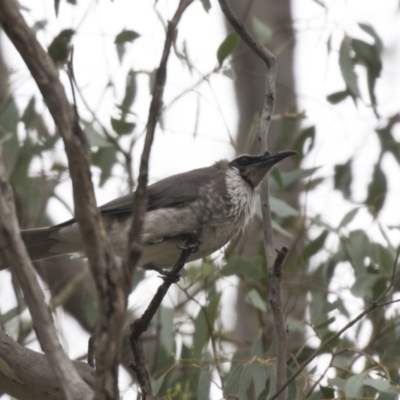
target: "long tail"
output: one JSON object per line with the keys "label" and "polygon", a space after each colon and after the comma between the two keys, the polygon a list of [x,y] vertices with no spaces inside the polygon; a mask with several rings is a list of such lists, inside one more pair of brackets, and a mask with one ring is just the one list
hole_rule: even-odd
{"label": "long tail", "polygon": [[[65,238],[62,231],[71,230],[71,225],[68,227],[63,227],[57,226],[42,228],[25,230],[21,231],[22,238],[32,261],[53,257],[58,255],[77,252],[81,251],[80,237],[75,236],[74,240],[68,240],[68,233]],[[4,248],[0,245],[0,270],[10,267],[6,263],[4,255]]]}

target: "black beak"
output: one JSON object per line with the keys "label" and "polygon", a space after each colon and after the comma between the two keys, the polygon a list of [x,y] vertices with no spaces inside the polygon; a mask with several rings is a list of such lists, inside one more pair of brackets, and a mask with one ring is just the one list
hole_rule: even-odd
{"label": "black beak", "polygon": [[296,151],[288,150],[286,151],[282,151],[271,155],[269,152],[265,152],[264,155],[260,156],[259,160],[258,160],[257,164],[264,165],[273,165],[290,156],[298,154]]}

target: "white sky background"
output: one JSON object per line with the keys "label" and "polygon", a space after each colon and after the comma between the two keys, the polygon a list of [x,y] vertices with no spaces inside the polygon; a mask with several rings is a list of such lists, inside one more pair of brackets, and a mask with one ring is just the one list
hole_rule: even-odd
{"label": "white sky background", "polygon": [[[356,26],[358,22],[371,23],[384,41],[384,56],[382,76],[377,87],[381,116],[386,117],[398,111],[400,103],[400,75],[398,71],[400,63],[400,21],[398,0],[375,1],[371,0],[330,0],[326,10],[311,0],[293,0],[294,22],[297,34],[296,61],[296,82],[300,110],[304,110],[307,116],[304,125],[316,125],[317,135],[315,148],[304,163],[304,167],[321,166],[318,176],[333,177],[333,164],[347,161],[351,155],[355,161],[354,175],[357,186],[353,187],[355,200],[360,201],[366,197],[366,188],[379,152],[379,144],[373,130],[378,125],[371,109],[360,103],[357,109],[349,99],[335,107],[326,102],[326,96],[344,88],[337,61],[339,45],[344,33],[368,40],[367,36]],[[153,9],[153,1],[114,0],[110,1],[78,0],[78,8],[61,1],[59,19],[55,19],[53,0],[21,2],[32,10],[24,14],[30,24],[43,19],[50,22],[37,36],[45,47],[64,28],[78,28],[74,41],[74,67],[77,81],[87,101],[105,125],[109,126],[110,118],[118,115],[115,103],[122,102],[126,73],[131,68],[138,70],[152,70],[158,65],[165,35],[161,25]],[[185,96],[170,109],[164,122],[165,131],[158,129],[152,151],[150,170],[150,182],[172,174],[207,165],[223,157],[232,157],[234,152],[229,142],[229,134],[235,137],[238,114],[234,99],[232,81],[219,73]],[[216,66],[216,50],[226,35],[217,1],[213,1],[209,14],[205,14],[200,1],[196,1],[186,12],[179,27],[178,46],[182,47],[182,40],[186,39],[189,56],[198,71],[188,72],[174,56],[169,65],[165,100],[166,104],[178,94],[192,85]],[[345,213],[355,206],[343,201],[340,193],[333,191],[333,183],[329,180],[306,198],[307,210],[311,215],[320,214],[327,222],[337,225]],[[390,171],[388,195],[385,208],[378,219],[385,225],[400,225],[400,169],[391,156],[386,156],[383,162],[385,172]],[[6,62],[15,72],[12,77],[13,87],[22,109],[26,106],[33,91],[38,91],[15,50],[4,40],[7,52]],[[138,133],[143,131],[149,105],[148,76],[140,75],[138,82],[138,91],[133,110],[138,116]],[[99,205],[127,192],[126,186],[121,183],[122,169],[115,169],[116,179],[112,180],[102,189],[95,189]],[[124,28],[136,30],[142,36],[128,47],[122,67],[118,60],[114,43],[115,36]],[[366,210],[361,210],[350,227],[359,227],[380,237],[377,225]],[[76,323],[68,329],[68,335],[75,331],[80,338],[66,338],[73,357],[86,351],[75,346],[78,341],[86,342]],[[165,21],[175,12],[177,1],[158,0],[157,8]],[[57,223],[70,217],[69,212],[54,199],[50,204],[50,212]],[[6,311],[14,305],[7,306],[3,300],[8,295],[6,272],[0,272],[1,312]],[[337,290],[350,287],[352,278],[344,269],[336,279]],[[71,181],[67,181],[56,190],[72,206]],[[198,92],[200,96],[200,112],[196,138],[194,137]],[[142,148],[138,144],[134,154],[136,173]],[[326,42],[332,34],[332,51],[328,58]],[[104,92],[104,88],[110,78],[116,86]],[[90,118],[83,105],[78,102],[81,115]],[[393,231],[389,231],[394,243],[398,243],[399,235]],[[65,87],[69,92],[69,84],[61,71]],[[71,318],[64,316],[60,320],[72,323]],[[361,93],[366,94],[366,88],[361,87]],[[61,158],[63,144],[59,143]],[[362,67],[356,71],[363,74]]]}

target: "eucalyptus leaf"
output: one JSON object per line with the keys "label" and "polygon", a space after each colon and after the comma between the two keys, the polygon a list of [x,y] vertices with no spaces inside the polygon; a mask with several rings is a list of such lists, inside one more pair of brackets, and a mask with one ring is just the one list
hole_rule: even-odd
{"label": "eucalyptus leaf", "polygon": [[342,41],[339,52],[339,62],[340,68],[342,75],[347,87],[354,97],[360,97],[360,94],[357,81],[357,77],[353,60],[351,57],[351,38],[345,36]]}
{"label": "eucalyptus leaf", "polygon": [[120,119],[111,118],[111,124],[113,129],[116,133],[120,135],[124,135],[129,134],[135,129],[136,125],[135,123],[128,122],[124,120]]}
{"label": "eucalyptus leaf", "polygon": [[210,370],[208,369],[201,372],[200,375],[198,383],[197,399],[200,400],[209,400],[209,395],[212,375]]}
{"label": "eucalyptus leaf", "polygon": [[204,10],[208,13],[211,8],[211,5],[210,0],[200,0],[202,4]]}
{"label": "eucalyptus leaf", "polygon": [[239,42],[239,38],[238,34],[234,31],[229,33],[219,47],[217,51],[217,59],[220,65],[222,65],[222,64],[227,57],[235,50]]}
{"label": "eucalyptus leaf", "polygon": [[354,208],[354,209],[345,214],[338,226],[338,229],[342,228],[348,225],[354,218],[357,214],[359,210],[359,208]]}
{"label": "eucalyptus leaf", "polygon": [[241,375],[243,368],[243,364],[235,364],[231,369],[228,375],[223,391],[224,398],[228,398],[230,396],[228,395],[233,395],[237,394],[239,387],[239,379]]}
{"label": "eucalyptus leaf", "polygon": [[259,311],[265,312],[267,311],[266,302],[260,295],[258,291],[254,289],[251,289],[246,295],[245,297],[246,301],[250,304],[255,308],[261,310]]}
{"label": "eucalyptus leaf", "polygon": [[382,208],[384,204],[386,196],[387,188],[387,180],[385,175],[382,170],[379,162],[375,165],[373,173],[372,178],[368,186],[368,190],[367,197],[365,201],[373,215],[376,216]]}
{"label": "eucalyptus leaf", "polygon": [[363,385],[366,379],[365,375],[361,374],[356,374],[349,378],[346,383],[344,389],[347,397],[354,398],[362,398],[363,396]]}

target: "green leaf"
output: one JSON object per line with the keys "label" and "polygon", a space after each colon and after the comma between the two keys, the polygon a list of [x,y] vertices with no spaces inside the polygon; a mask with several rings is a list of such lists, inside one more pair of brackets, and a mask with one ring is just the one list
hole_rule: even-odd
{"label": "green leaf", "polygon": [[197,399],[200,400],[209,400],[209,395],[211,383],[212,374],[210,370],[208,369],[201,372],[199,378],[198,384]]}
{"label": "green leaf", "polygon": [[136,125],[135,123],[131,123],[124,120],[120,120],[113,118],[111,118],[111,123],[112,127],[117,134],[122,135],[129,134],[135,129]]}
{"label": "green leaf", "polygon": [[375,44],[376,47],[380,54],[383,49],[383,45],[382,41],[372,26],[368,24],[362,23],[360,23],[358,24],[361,29],[372,37],[374,38]]}
{"label": "green leaf", "polygon": [[348,97],[350,94],[348,90],[343,90],[345,91],[341,91],[333,93],[327,96],[327,101],[331,103],[332,104],[337,104],[339,103]]}
{"label": "green leaf", "polygon": [[91,327],[94,327],[97,320],[99,308],[98,307],[97,295],[89,291],[89,292],[86,293],[84,304],[84,309],[86,320]]}
{"label": "green leaf", "polygon": [[122,62],[125,52],[125,47],[126,43],[132,42],[141,36],[136,32],[132,30],[122,30],[115,38],[114,43],[115,43],[118,56],[119,59],[121,63]]}
{"label": "green leaf", "polygon": [[193,352],[193,356],[196,360],[201,358],[202,351],[208,340],[209,336],[209,330],[207,322],[205,315],[205,309],[201,308],[196,318],[194,325],[193,344],[194,349]]}
{"label": "green leaf", "polygon": [[9,322],[11,320],[21,315],[26,308],[27,307],[25,302],[23,300],[22,304],[18,305],[15,307],[9,310],[3,314],[0,313],[0,326],[2,326]]}
{"label": "green leaf", "polygon": [[160,311],[161,313],[161,329],[160,334],[161,342],[168,355],[169,354],[172,353],[174,346],[174,331],[173,326],[174,314],[174,310],[166,307],[161,307]]}
{"label": "green leaf", "polygon": [[239,41],[239,37],[237,33],[233,31],[229,33],[219,47],[217,51],[217,59],[220,65],[222,65],[223,61],[234,51],[237,46]]}
{"label": "green leaf", "polygon": [[347,397],[354,398],[362,398],[363,396],[363,384],[366,379],[364,374],[356,374],[348,379],[344,388]]}
{"label": "green leaf", "polygon": [[249,364],[244,366],[240,375],[239,384],[239,400],[247,400],[247,389],[249,385],[250,381],[252,374],[251,376],[252,371],[251,364]]}
{"label": "green leaf", "polygon": [[350,291],[355,297],[363,298],[369,295],[370,290],[378,279],[380,277],[376,274],[365,273],[364,275],[358,276]]}
{"label": "green leaf", "polygon": [[272,226],[275,231],[279,233],[288,238],[293,238],[293,235],[288,231],[281,227],[276,221],[272,220]]}
{"label": "green leaf", "polygon": [[230,371],[225,385],[223,391],[224,398],[228,398],[230,394],[231,395],[235,395],[237,393],[239,386],[239,379],[241,375],[243,368],[243,364],[237,364],[232,367]]}
{"label": "green leaf", "polygon": [[151,383],[152,389],[152,393],[155,397],[161,388],[165,378],[167,374],[166,373],[162,375],[161,376]]}
{"label": "green leaf", "polygon": [[357,76],[354,67],[354,63],[351,57],[351,38],[345,36],[341,44],[339,52],[339,63],[342,75],[347,87],[351,93],[355,97],[360,97],[360,93],[358,87],[357,80]]}
{"label": "green leaf", "polygon": [[281,218],[284,218],[292,216],[298,216],[299,214],[297,210],[292,207],[283,200],[270,196],[269,201],[270,199],[270,203],[271,211]]}
{"label": "green leaf", "polygon": [[[315,125],[310,127],[302,130],[298,136],[298,137],[293,146],[293,150],[297,151],[301,156],[303,156],[308,153],[310,152],[314,145],[316,131],[315,130]],[[307,148],[305,148],[305,144],[308,144]]]}
{"label": "green leaf", "polygon": [[51,43],[48,48],[48,53],[50,57],[54,63],[57,67],[63,66],[68,60],[71,49],[71,45],[70,45],[72,38],[75,33],[74,29],[64,29],[55,37]]}
{"label": "green leaf", "polygon": [[128,73],[126,80],[125,93],[124,100],[123,98],[122,105],[125,109],[129,110],[129,109],[133,103],[136,95],[136,72],[131,69]]}
{"label": "green leaf", "polygon": [[266,302],[260,295],[258,291],[254,289],[251,289],[246,295],[245,297],[246,301],[250,304],[255,308],[261,310],[259,311],[265,312],[267,311]]}
{"label": "green leaf", "polygon": [[361,230],[356,230],[351,232],[350,231],[349,239],[346,244],[346,253],[349,253],[349,260],[354,268],[356,277],[364,275],[366,273],[366,269],[364,261],[366,256],[368,258],[371,244],[369,239],[365,232]]}
{"label": "green leaf", "polygon": [[320,385],[320,388],[321,392],[323,395],[324,396],[323,399],[334,399],[335,397],[335,393],[334,389]]}
{"label": "green leaf", "polygon": [[210,333],[213,328],[216,316],[217,307],[218,307],[221,296],[221,294],[214,294],[210,296],[209,302],[207,308],[201,308],[196,318],[194,326],[195,326],[195,331],[193,335],[193,355],[195,359],[200,359],[204,347],[207,343],[210,337]]}
{"label": "green leaf", "polygon": [[348,225],[354,218],[358,212],[359,210],[359,208],[354,208],[354,209],[345,214],[338,226],[338,229],[342,228]]}
{"label": "green leaf", "polygon": [[381,392],[376,400],[398,400],[398,393],[393,393]]}
{"label": "green leaf", "polygon": [[393,250],[392,251],[388,248],[378,243],[371,243],[370,250],[370,255],[372,263],[376,263],[379,267],[379,271],[383,273],[384,271],[387,275],[391,275],[395,259],[395,254]]}
{"label": "green leaf", "polygon": [[255,362],[251,364],[251,371],[254,384],[255,397],[258,398],[263,391],[266,387],[267,375],[264,367],[258,363],[256,362]]}
{"label": "green leaf", "polygon": [[222,71],[222,74],[226,76],[231,79],[231,80],[236,81],[237,77],[235,70],[232,68],[227,68]]}
{"label": "green leaf", "polygon": [[211,8],[211,5],[210,0],[200,0],[202,4],[204,10],[208,13]]}
{"label": "green leaf", "polygon": [[375,46],[358,39],[352,39],[351,46],[355,53],[355,57],[354,61],[365,66],[367,70],[367,80],[369,93],[372,105],[376,105],[375,86],[377,79],[380,75],[382,67],[382,63],[379,50]]}
{"label": "green leaf", "polygon": [[273,31],[272,30],[269,26],[259,19],[255,17],[253,17],[252,21],[252,25],[255,38],[263,45],[268,48],[270,49],[272,46]]}
{"label": "green leaf", "polygon": [[381,378],[374,379],[370,378],[368,378],[364,380],[363,384],[368,386],[372,387],[380,392],[389,390],[391,387],[390,383],[387,381]]}
{"label": "green leaf", "polygon": [[56,17],[58,17],[59,8],[60,0],[54,0],[54,4],[55,12]]}
{"label": "green leaf", "polygon": [[132,30],[123,30],[117,35],[114,41],[115,44],[121,44],[129,42],[132,42],[140,36],[138,33]]}
{"label": "green leaf", "polygon": [[260,279],[262,275],[261,263],[259,259],[253,260],[237,257],[230,257],[228,261],[225,265],[221,270],[221,274],[225,276],[238,275],[246,276],[246,277],[254,279]]}
{"label": "green leaf", "polygon": [[299,169],[286,172],[287,171],[281,171],[280,174],[283,187],[285,187],[296,181],[307,178],[313,175],[320,167],[313,167],[315,168],[303,169]]}
{"label": "green leaf", "polygon": [[32,28],[36,33],[43,29],[47,26],[48,22],[47,20],[40,20],[35,22]]}
{"label": "green leaf", "polygon": [[372,178],[368,186],[368,193],[365,202],[370,208],[370,210],[375,217],[383,207],[387,190],[387,182],[386,177],[381,168],[379,162],[375,166],[373,173]]}
{"label": "green leaf", "polygon": [[331,303],[328,301],[326,301],[323,305],[322,309],[322,313],[327,313],[334,310],[338,308],[338,301],[335,301]]}
{"label": "green leaf", "polygon": [[97,152],[92,153],[92,163],[100,168],[101,170],[100,182],[99,183],[100,187],[103,186],[106,181],[110,178],[113,167],[117,161],[116,149],[113,147],[108,147],[106,148],[99,148]]}
{"label": "green leaf", "polygon": [[336,320],[336,316],[335,318],[334,316],[329,318],[315,326],[314,327],[315,330],[327,328],[330,324]]}
{"label": "green leaf", "polygon": [[323,230],[321,234],[315,239],[313,240],[309,243],[307,245],[304,249],[302,253],[303,260],[307,260],[314,255],[322,248],[329,233],[327,230]]}
{"label": "green leaf", "polygon": [[84,130],[87,137],[90,145],[93,146],[101,148],[112,147],[114,147],[112,143],[111,143],[106,139],[94,128],[93,124],[85,122],[83,122],[84,126]]}
{"label": "green leaf", "polygon": [[338,389],[343,391],[345,387],[346,383],[346,380],[342,378],[338,377],[334,378],[328,378],[328,385],[331,386],[336,386]]}
{"label": "green leaf", "polygon": [[19,111],[17,106],[13,97],[8,97],[3,101],[0,116],[0,124],[3,130],[8,133],[17,133],[17,126],[20,120]]}
{"label": "green leaf", "polygon": [[337,164],[334,168],[335,172],[334,179],[334,188],[341,191],[344,198],[346,199],[350,198],[351,194],[352,172],[351,165],[353,160],[350,160],[344,164]]}
{"label": "green leaf", "polygon": [[267,372],[269,384],[269,396],[267,397],[271,397],[276,391],[276,384],[277,374],[276,365],[275,363],[273,364],[268,365],[267,369],[268,373]]}

